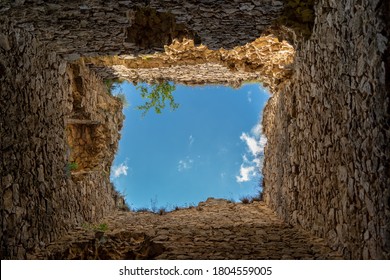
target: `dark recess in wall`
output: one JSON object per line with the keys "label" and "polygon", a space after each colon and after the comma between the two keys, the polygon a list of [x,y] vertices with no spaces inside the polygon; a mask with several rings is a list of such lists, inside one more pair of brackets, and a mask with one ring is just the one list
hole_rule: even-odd
{"label": "dark recess in wall", "polygon": [[133,22],[131,26],[127,28],[125,41],[129,43],[133,43],[142,48],[150,49],[153,48],[159,48],[164,49],[164,45],[170,45],[174,39],[180,40],[184,38],[194,39],[195,44],[200,44],[200,38],[195,33],[191,31],[183,24],[177,24],[175,18],[171,13],[159,12],[152,8],[138,8],[129,15],[132,19]]}
{"label": "dark recess in wall", "polygon": [[310,37],[314,25],[315,13],[314,8],[315,0],[284,0],[284,8],[282,14],[276,21],[276,26],[281,25],[281,24],[293,29],[297,36],[306,39]]}
{"label": "dark recess in wall", "polygon": [[[390,1],[383,0],[381,2],[383,14],[383,20],[386,24],[383,35],[388,38],[390,38]],[[386,78],[386,84],[387,96],[390,96],[390,39],[387,43],[387,48],[384,54],[384,58]],[[390,131],[390,102],[388,102],[387,107],[387,118],[385,130]],[[386,247],[389,252],[390,250],[390,231],[388,229],[386,239]],[[387,196],[387,209],[390,209],[390,192],[388,189]],[[387,162],[385,167],[387,171],[387,174],[390,174],[390,163]],[[390,229],[390,216],[387,219],[387,225]],[[386,148],[389,155],[390,153],[390,148],[388,144]]]}

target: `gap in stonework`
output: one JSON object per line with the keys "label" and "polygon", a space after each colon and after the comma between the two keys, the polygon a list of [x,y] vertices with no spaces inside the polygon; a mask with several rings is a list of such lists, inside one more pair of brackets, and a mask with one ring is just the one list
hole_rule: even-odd
{"label": "gap in stonework", "polygon": [[261,131],[261,113],[269,97],[269,92],[258,83],[248,83],[236,89],[231,87],[219,85],[191,86],[177,85],[173,95],[180,108],[171,111],[168,106],[158,115],[151,109],[145,116],[136,107],[144,104],[137,87],[130,83],[124,82],[114,90],[113,95],[124,95],[127,103],[123,111],[125,118],[118,150],[111,169],[111,180],[118,191],[124,195],[126,202],[131,210],[148,210],[156,212],[160,209],[169,211],[179,207],[194,206],[210,197],[227,199],[236,202],[246,198],[260,197],[262,190],[262,176],[260,172],[266,140]]}

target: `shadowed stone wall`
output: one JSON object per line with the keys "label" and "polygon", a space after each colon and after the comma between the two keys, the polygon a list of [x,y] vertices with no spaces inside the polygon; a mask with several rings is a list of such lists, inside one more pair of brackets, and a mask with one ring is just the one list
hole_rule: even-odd
{"label": "shadowed stone wall", "polygon": [[59,61],[54,53],[44,47],[30,33],[18,28],[14,28],[5,22],[1,22],[0,26],[0,53],[1,73],[0,77],[1,145],[0,161],[1,171],[1,198],[0,202],[2,231],[0,231],[1,237],[1,258],[25,258],[26,251],[43,242],[47,242],[54,238],[67,226],[68,218],[63,216],[57,209],[65,209],[69,202],[66,198],[66,179],[64,171],[66,159],[65,144],[65,131],[63,121],[66,112],[65,99],[68,89],[68,85],[65,74],[66,68],[66,63]]}
{"label": "shadowed stone wall", "polygon": [[320,0],[316,8],[316,18],[313,33],[310,39],[301,45],[296,56],[293,76],[279,92],[275,92],[265,108],[263,123],[268,142],[265,152],[264,179],[266,203],[288,222],[299,225],[315,234],[328,240],[329,244],[340,251],[347,258],[362,259],[381,259],[390,257],[390,223],[389,164],[390,160],[389,101],[389,70],[388,65],[389,28],[384,25],[389,20],[385,16],[385,1],[344,1]]}
{"label": "shadowed stone wall", "polygon": [[[119,130],[123,119],[120,101],[109,96],[103,83],[99,78],[82,73],[85,78],[76,79],[66,63],[31,34],[4,21],[1,25],[0,34],[0,88],[1,92],[0,105],[1,116],[0,121],[1,144],[0,163],[1,193],[0,205],[1,221],[1,258],[11,258],[24,259],[31,250],[38,246],[42,246],[54,240],[76,224],[96,221],[118,206],[123,205],[123,201],[113,188],[109,180],[109,170],[119,139]],[[96,151],[96,158],[88,160],[89,166],[82,165],[88,157],[76,151],[83,145],[87,145]],[[66,123],[69,131],[76,127],[93,130],[92,140],[88,138],[86,133],[66,136]],[[75,97],[77,90],[71,87],[75,80],[84,85],[80,88],[85,90],[78,104]],[[79,170],[70,170],[69,162],[80,161]],[[74,151],[70,150],[70,145],[74,145]]]}
{"label": "shadowed stone wall", "polygon": [[[0,163],[1,193],[0,205],[1,219],[1,258],[25,259],[29,252],[56,239],[74,225],[94,222],[123,203],[109,181],[109,170],[117,145],[122,119],[119,101],[108,96],[101,78],[92,73],[79,62],[69,66],[70,62],[86,56],[147,53],[161,50],[176,37],[189,36],[197,43],[203,42],[212,48],[231,47],[244,44],[258,37],[261,33],[281,11],[282,3],[277,1],[200,1],[151,1],[149,6],[145,8],[145,1],[49,1],[0,1],[0,111],[1,159]],[[74,169],[69,163],[77,163]],[[143,34],[140,29],[148,29]]]}
{"label": "shadowed stone wall", "polygon": [[[48,4],[41,1],[18,1],[16,5],[4,0],[0,5],[0,117],[1,239],[1,258],[26,258],[29,251],[56,239],[76,224],[94,222],[116,208],[120,202],[109,181],[108,172],[119,137],[121,118],[119,101],[108,97],[101,78],[84,66],[81,60],[69,65],[80,57],[104,55],[131,55],[159,51],[176,36],[187,35],[211,48],[232,48],[255,39],[281,12],[282,2],[273,0],[255,1],[174,1],[153,1],[145,8],[145,1],[88,1],[70,0]],[[384,1],[352,0],[319,0],[312,38],[299,45],[292,78],[280,80],[264,113],[264,127],[268,140],[264,170],[265,201],[282,218],[324,238],[347,258],[389,258],[390,247],[389,222],[389,137],[389,27],[384,25],[389,14]],[[76,170],[69,170],[68,162],[80,162]],[[145,39],[139,30],[150,26]],[[148,40],[159,32],[158,42]]]}
{"label": "shadowed stone wall", "polygon": [[164,44],[170,44],[173,39],[188,35],[198,43],[203,43],[213,50],[221,47],[230,48],[255,40],[281,13],[283,6],[282,1],[268,0],[260,0],[256,1],[246,0],[222,1],[196,0],[185,1],[173,0],[155,0],[147,1],[141,0],[125,1],[71,0],[69,1],[52,1],[55,3],[44,3],[40,1],[17,1],[17,3],[7,4],[15,1],[8,1],[0,3],[0,12],[7,15],[15,21],[19,27],[35,33],[41,42],[46,42],[55,50],[69,60],[73,60],[83,56],[126,54],[142,52],[163,51]]}

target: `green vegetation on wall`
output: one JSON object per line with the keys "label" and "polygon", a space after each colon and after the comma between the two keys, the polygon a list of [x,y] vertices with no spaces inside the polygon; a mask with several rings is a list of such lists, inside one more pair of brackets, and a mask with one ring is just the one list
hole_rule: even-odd
{"label": "green vegetation on wall", "polygon": [[67,165],[67,169],[70,171],[74,171],[78,169],[78,164],[75,162],[69,162]]}
{"label": "green vegetation on wall", "polygon": [[117,79],[117,78],[115,79],[108,79],[104,80],[104,84],[106,85],[108,93],[111,95],[116,90],[121,87],[121,84],[124,83],[125,80]]}

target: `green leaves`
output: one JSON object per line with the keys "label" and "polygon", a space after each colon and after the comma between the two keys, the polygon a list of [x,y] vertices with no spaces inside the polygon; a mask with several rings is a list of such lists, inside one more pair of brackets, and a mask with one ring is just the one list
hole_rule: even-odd
{"label": "green leaves", "polygon": [[107,79],[103,81],[107,88],[108,94],[112,95],[114,91],[118,90],[116,89],[121,89],[121,85],[126,81],[118,78],[114,78],[116,79]]}
{"label": "green leaves", "polygon": [[[137,106],[137,110],[138,109],[143,111],[142,116],[144,117],[149,110],[153,108],[157,114],[161,114],[162,110],[165,108],[167,103],[169,103],[170,108],[172,111],[177,109],[180,106],[174,100],[172,93],[176,88],[175,84],[171,83],[167,81],[163,81],[149,86],[142,84],[136,87],[140,92],[142,98],[147,100],[144,105]],[[114,79],[109,80],[105,80],[104,82],[110,95],[115,91],[121,88],[121,84],[126,80]],[[124,108],[128,107],[129,105],[124,93],[120,92],[114,95],[120,99],[122,103]]]}
{"label": "green leaves", "polygon": [[75,162],[71,162],[67,163],[67,170],[72,171],[77,170],[78,168],[78,164]]}
{"label": "green leaves", "polygon": [[150,85],[150,92],[147,87],[143,85],[137,86],[137,90],[140,90],[141,97],[148,100],[145,104],[137,107],[138,110],[143,110],[142,116],[145,116],[148,111],[153,108],[157,114],[160,114],[165,107],[167,102],[169,102],[169,105],[172,111],[177,109],[179,106],[179,104],[175,103],[174,98],[172,94],[176,87],[175,85],[166,81],[161,83]]}

